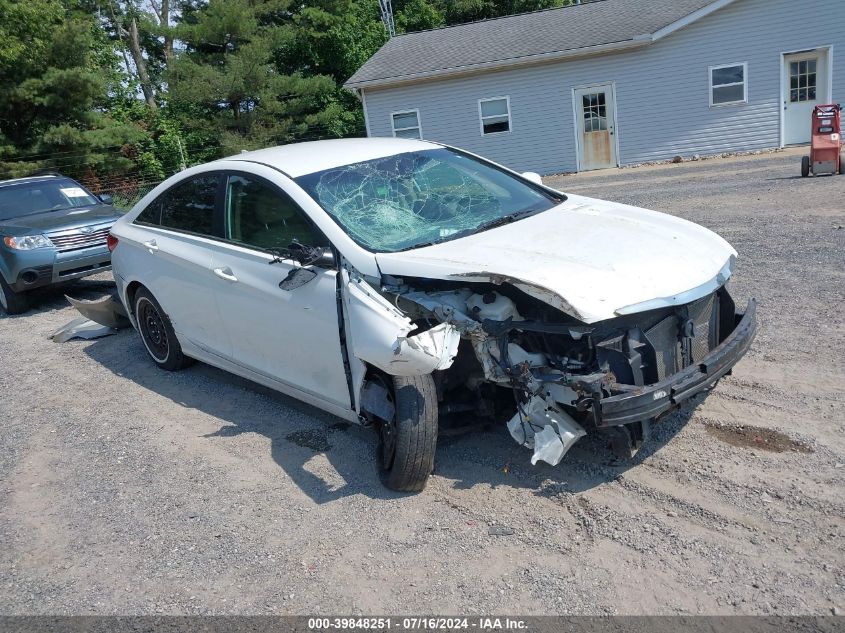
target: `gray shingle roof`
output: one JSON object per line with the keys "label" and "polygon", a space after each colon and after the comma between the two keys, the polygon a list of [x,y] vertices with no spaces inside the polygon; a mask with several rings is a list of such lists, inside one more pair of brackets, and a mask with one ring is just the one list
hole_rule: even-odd
{"label": "gray shingle roof", "polygon": [[596,0],[589,3],[476,22],[433,30],[400,35],[391,39],[364,64],[345,84],[349,87],[372,83],[391,83],[421,76],[445,74],[480,66],[505,65],[597,46],[635,41],[639,38],[652,34],[708,5],[713,4],[714,0]]}

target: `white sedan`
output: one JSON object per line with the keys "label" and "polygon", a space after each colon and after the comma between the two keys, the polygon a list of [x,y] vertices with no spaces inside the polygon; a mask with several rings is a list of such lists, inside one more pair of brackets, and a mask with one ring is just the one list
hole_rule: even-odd
{"label": "white sedan", "polygon": [[245,153],[185,170],[159,185],[114,226],[109,242],[119,295],[152,360],[164,370],[177,370],[197,359],[283,392],[345,419],[378,429],[378,455],[386,486],[403,491],[421,491],[433,468],[438,425],[470,416],[489,417],[506,423],[514,440],[533,451],[531,460],[557,464],[572,444],[589,430],[608,433],[613,449],[629,456],[647,436],[650,421],[717,382],[748,350],[756,330],[754,301],[739,313],[725,287],[737,254],[726,241],[700,225],[652,211],[558,192],[542,185],[536,173],[518,174],[466,152],[430,142],[376,138],[318,141]]}

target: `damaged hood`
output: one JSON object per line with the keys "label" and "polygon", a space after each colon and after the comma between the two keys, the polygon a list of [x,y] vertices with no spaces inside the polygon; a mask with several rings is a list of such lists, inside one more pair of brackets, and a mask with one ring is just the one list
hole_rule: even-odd
{"label": "damaged hood", "polygon": [[713,291],[724,283],[730,274],[737,253],[724,239],[706,228],[685,220],[650,210],[569,194],[568,200],[554,209],[496,228],[462,238],[409,251],[376,254],[381,272],[392,276],[509,283],[588,324],[619,316],[692,301]]}

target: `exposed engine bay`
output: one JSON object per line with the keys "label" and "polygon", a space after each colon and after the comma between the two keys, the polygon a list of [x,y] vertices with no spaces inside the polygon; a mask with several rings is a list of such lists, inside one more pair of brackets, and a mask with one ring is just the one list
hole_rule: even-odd
{"label": "exposed engine bay", "polygon": [[[672,386],[659,387],[667,382],[696,382],[694,392],[709,386],[731,369],[700,374],[701,366],[741,322],[725,285],[686,304],[664,307],[588,324],[508,283],[475,283],[384,277],[378,292],[362,278],[350,278],[350,296],[381,303],[385,320],[404,323],[388,355],[356,340],[356,332],[350,332],[354,355],[390,374],[405,375],[434,371],[442,414],[462,413],[505,421],[514,440],[534,452],[530,461],[558,464],[572,445],[589,431],[606,430],[629,451],[646,437],[649,420],[679,404]],[[359,410],[379,414],[379,395],[366,385]],[[638,405],[620,414],[601,406],[619,399]],[[648,407],[631,400],[648,394]],[[739,356],[753,337],[753,327]]]}

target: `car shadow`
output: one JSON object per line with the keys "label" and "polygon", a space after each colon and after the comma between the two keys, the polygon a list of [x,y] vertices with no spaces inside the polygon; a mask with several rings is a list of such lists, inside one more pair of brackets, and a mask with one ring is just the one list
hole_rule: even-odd
{"label": "car shadow", "polygon": [[[377,436],[372,430],[346,422],[321,410],[242,378],[201,363],[175,374],[160,370],[148,359],[139,339],[132,329],[92,342],[84,348],[87,355],[114,373],[170,400],[182,408],[199,410],[221,421],[220,429],[199,436],[210,441],[234,439],[244,434],[254,433],[270,439],[270,457],[309,498],[319,505],[355,494],[378,499],[397,499],[406,496],[383,487],[376,463]],[[562,491],[579,492],[613,480],[626,470],[637,466],[670,440],[692,416],[692,407],[686,407],[653,426],[652,436],[633,459],[623,463],[614,459],[602,436],[588,436],[576,443],[558,466],[530,465],[531,452],[513,442],[504,425],[485,425],[485,429],[457,435],[440,435],[434,473],[445,478],[454,489],[469,489],[479,485],[530,489],[537,495],[552,495]],[[331,467],[313,463],[318,456],[323,456]]]}
{"label": "car shadow", "polygon": [[601,432],[589,433],[573,445],[558,465],[554,466],[541,462],[533,467],[530,462],[532,451],[516,444],[503,424],[489,427],[483,436],[467,436],[452,438],[440,438],[435,472],[439,475],[454,480],[453,488],[469,489],[483,482],[494,488],[500,486],[532,489],[538,496],[553,496],[564,491],[574,493],[586,491],[616,479],[627,471],[640,465],[661,449],[683,429],[692,417],[702,398],[699,396],[688,401],[680,408],[651,425],[650,437],[642,445],[633,457],[626,459],[616,457],[611,450],[609,436]]}
{"label": "car shadow", "polygon": [[[131,381],[175,403],[174,422],[182,409],[194,409],[213,417],[221,424],[217,430],[197,434],[210,442],[233,440],[245,434],[257,434],[270,439],[270,457],[309,498],[319,505],[358,493],[373,498],[400,498],[404,495],[388,490],[381,483],[375,461],[376,434],[369,429],[349,423],[309,405],[253,382],[203,363],[198,363],[177,373],[163,371],[152,363],[134,330],[130,329],[89,343],[84,349],[88,356],[121,378]],[[317,456],[324,456],[332,468],[314,463]]]}
{"label": "car shadow", "polygon": [[764,179],[766,181],[802,181],[811,182],[813,179],[822,178],[839,175],[838,173],[826,173],[822,174],[811,174],[810,176],[806,177],[801,176],[800,174],[780,177],[772,177]]}

